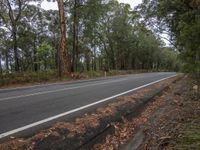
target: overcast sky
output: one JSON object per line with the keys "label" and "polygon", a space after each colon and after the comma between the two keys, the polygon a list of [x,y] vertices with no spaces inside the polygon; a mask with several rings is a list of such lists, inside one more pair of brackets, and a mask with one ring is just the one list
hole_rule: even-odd
{"label": "overcast sky", "polygon": [[[42,3],[41,7],[42,5],[42,9],[43,8],[47,10],[52,9],[59,9],[57,7],[57,3],[55,2],[47,2],[46,0]],[[121,3],[126,3],[130,4],[132,8],[133,8],[139,4],[142,3],[142,0],[117,0]]]}

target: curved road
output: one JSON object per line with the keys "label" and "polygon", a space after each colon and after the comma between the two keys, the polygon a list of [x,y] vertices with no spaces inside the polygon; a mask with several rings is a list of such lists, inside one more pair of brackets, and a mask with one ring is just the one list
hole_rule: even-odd
{"label": "curved road", "polygon": [[21,88],[5,89],[0,90],[0,139],[10,136],[16,133],[20,133],[22,131],[30,131],[35,128],[44,124],[48,124],[52,121],[56,121],[61,118],[66,119],[67,116],[75,113],[76,112],[83,113],[88,109],[98,105],[104,102],[113,100],[115,98],[133,91],[146,86],[153,83],[176,75],[176,73],[166,72],[159,73],[147,73],[131,75],[127,75],[114,77],[105,78],[94,80],[78,81],[67,83],[60,83],[28,87]]}

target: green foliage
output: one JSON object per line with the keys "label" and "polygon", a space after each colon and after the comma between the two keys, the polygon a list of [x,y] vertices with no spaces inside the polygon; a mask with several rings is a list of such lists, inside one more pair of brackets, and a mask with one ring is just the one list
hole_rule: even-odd
{"label": "green foliage", "polygon": [[141,12],[146,15],[146,20],[148,20],[148,24],[152,25],[157,23],[159,26],[160,32],[167,31],[173,41],[174,45],[175,45],[177,50],[180,52],[182,61],[184,68],[185,71],[194,74],[199,78],[200,78],[200,26],[200,11],[199,7],[200,5],[200,1],[198,0],[190,0],[186,1],[180,0],[155,0],[157,1],[149,0],[145,0],[143,4],[140,7]]}
{"label": "green foliage", "polygon": [[50,66],[53,66],[55,62],[54,63],[55,53],[55,49],[52,48],[51,45],[50,45],[45,42],[42,43],[42,44],[38,46],[37,51],[37,60],[39,61],[35,62],[35,63],[39,64],[41,69],[43,70],[47,70],[48,68],[46,67]]}
{"label": "green foliage", "polygon": [[164,48],[162,52],[163,54],[163,55],[161,59],[163,59],[161,66],[162,64],[162,68],[165,68],[169,71],[176,70],[174,71],[178,71],[182,68],[180,68],[180,64],[178,56],[178,54],[171,49],[169,48]]}
{"label": "green foliage", "polygon": [[[128,4],[119,3],[117,0],[86,0],[78,1],[70,0],[65,2],[65,7],[67,23],[67,46],[69,54],[69,64],[73,67],[72,71],[86,72],[95,71],[99,73],[93,75],[98,77],[100,72],[115,70],[154,70],[171,71],[178,70],[180,65],[178,58],[178,53],[171,49],[166,48],[160,38],[142,21],[144,13],[148,13],[148,16],[156,15],[151,11],[158,10],[156,3],[148,0],[143,2],[148,3],[148,9],[144,9],[143,13],[132,9]],[[15,32],[9,29],[13,25],[8,15],[9,9],[0,3],[0,54],[3,64],[3,71],[12,74],[15,70],[16,62],[13,39],[9,38],[16,32],[16,40],[15,45],[17,45],[16,51],[19,62],[19,72],[40,72],[58,69],[58,54],[60,33],[59,24],[59,14],[57,10],[44,10],[37,6],[29,5],[28,1],[23,1],[28,4],[21,11],[20,17],[17,21]],[[167,28],[172,26],[174,27],[173,34],[179,33],[179,37],[176,43],[178,43],[180,48],[184,47],[180,56],[186,58],[189,48],[191,52],[195,51],[187,60],[186,64],[192,60],[194,64],[194,55],[196,55],[196,49],[199,49],[198,44],[188,44],[185,46],[185,43],[197,42],[197,40],[186,38],[191,34],[198,38],[199,36],[199,29],[197,33],[196,31],[199,27],[199,21],[193,21],[192,28],[185,20],[180,23],[176,22],[176,20],[180,20],[177,12],[175,16],[167,14],[168,11],[172,13],[174,8],[179,10],[183,6],[174,6],[179,3],[179,0],[173,2],[169,1],[168,7],[163,7],[168,4],[164,0],[160,1],[158,18],[162,20],[164,17],[168,24]],[[18,14],[19,8],[14,8],[14,13]],[[193,16],[194,12],[190,12],[189,16]],[[177,32],[184,28],[183,32]],[[171,22],[173,18],[175,21]]]}
{"label": "green foliage", "polygon": [[185,63],[184,66],[186,72],[190,72],[191,73],[196,74],[197,77],[200,77],[200,46],[199,42],[200,38],[200,20],[197,20],[199,21],[193,23],[190,25],[185,25],[182,32],[181,31],[180,38],[180,42],[183,47],[182,51],[181,56]]}

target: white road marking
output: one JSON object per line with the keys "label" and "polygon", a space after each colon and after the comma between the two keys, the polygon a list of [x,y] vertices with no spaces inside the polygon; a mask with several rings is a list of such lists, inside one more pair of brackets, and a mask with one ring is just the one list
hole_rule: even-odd
{"label": "white road marking", "polygon": [[99,84],[99,82],[91,84],[79,86],[71,87],[60,89],[47,91],[34,93],[24,95],[14,96],[2,98],[0,98],[0,101],[2,101],[14,99],[28,97],[33,96],[46,94],[58,92],[69,90],[81,88],[86,87],[98,85],[101,85],[110,83],[119,82],[127,80],[128,79],[121,79],[119,80],[120,79],[108,82],[100,82]]}
{"label": "white road marking", "polygon": [[23,131],[28,129],[45,123],[59,118],[73,113],[87,108],[104,102],[107,101],[111,100],[112,99],[129,93],[143,88],[154,84],[170,78],[177,76],[178,75],[174,75],[169,77],[168,77],[152,82],[136,88],[126,91],[122,93],[117,94],[112,96],[98,101],[81,107],[65,112],[48,118],[42,120],[25,126],[9,131],[4,133],[0,134],[0,139],[16,133]]}

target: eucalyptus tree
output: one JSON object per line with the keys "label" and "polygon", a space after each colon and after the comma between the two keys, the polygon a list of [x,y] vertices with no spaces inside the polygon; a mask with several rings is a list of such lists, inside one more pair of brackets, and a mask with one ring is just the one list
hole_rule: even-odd
{"label": "eucalyptus tree", "polygon": [[18,44],[17,37],[18,25],[22,17],[22,13],[24,10],[28,5],[30,1],[31,0],[4,0],[0,1],[0,13],[1,21],[3,21],[6,25],[10,31],[12,35],[13,45],[14,56],[15,66],[15,71],[20,71],[19,57],[18,50]]}
{"label": "eucalyptus tree", "polygon": [[104,5],[102,0],[88,0],[85,5],[88,6],[85,8],[84,25],[85,29],[84,30],[84,38],[88,39],[87,40],[88,47],[91,49],[92,55],[92,68],[96,71],[97,69],[97,65],[96,67],[97,61],[97,53],[99,46],[99,39],[97,34],[99,27],[98,28],[98,23],[100,18],[104,12],[104,9],[105,5]]}
{"label": "eucalyptus tree", "polygon": [[64,74],[65,75],[69,75],[69,69],[68,54],[66,44],[67,44],[66,33],[66,23],[65,18],[64,5],[64,1],[62,0],[57,0],[58,7],[59,13],[59,17],[60,29],[61,37],[60,41],[59,56],[58,62],[59,68],[59,75],[61,78],[62,74],[63,72]]}
{"label": "eucalyptus tree", "polygon": [[134,41],[134,36],[133,27],[134,29],[133,23],[131,19],[131,15],[133,15],[131,11],[131,9],[129,5],[125,4],[121,4],[117,7],[119,7],[116,12],[115,16],[112,23],[112,31],[113,29],[112,36],[115,44],[116,54],[117,64],[116,64],[118,69],[128,69],[129,63],[129,57],[134,48],[132,44]]}
{"label": "eucalyptus tree", "polygon": [[[19,30],[18,32],[19,36],[18,41],[19,39],[19,47],[22,51],[22,58],[21,56],[22,61],[26,61],[23,63],[21,63],[22,67],[22,70],[24,67],[24,71],[31,70],[36,71],[38,70],[37,53],[37,46],[41,44],[44,40],[47,40],[49,35],[48,32],[48,27],[49,23],[47,19],[47,17],[44,10],[38,7],[33,5],[29,5],[23,12],[24,16],[21,20],[19,24]],[[23,68],[24,64],[28,66],[25,69],[24,66]]]}
{"label": "eucalyptus tree", "polygon": [[5,48],[3,42],[4,44],[4,39],[3,41],[4,38],[2,37],[5,37],[5,30],[2,28],[0,28],[0,73],[2,74],[3,69],[2,66],[3,68],[2,63],[2,61],[3,57],[2,59],[3,55],[3,51]]}
{"label": "eucalyptus tree", "polygon": [[200,20],[199,15],[200,17],[200,11],[199,7],[200,5],[200,1],[198,0],[187,1],[179,0],[169,1],[171,0],[145,0],[141,6],[140,7],[142,13],[143,13],[146,18],[146,22],[150,23],[151,25],[155,23],[157,24],[161,32],[167,32],[171,37],[171,42],[176,48],[180,52],[183,62],[185,66],[186,71],[192,72],[198,75],[198,79],[200,76],[200,46],[199,42],[200,36]]}
{"label": "eucalyptus tree", "polygon": [[[10,27],[8,23],[6,25],[3,20],[3,19],[5,16],[2,12],[3,17],[0,18],[0,47],[1,59],[1,63],[4,62],[5,62],[5,66],[6,72],[11,71],[12,68],[11,68],[9,64],[12,64],[13,61],[11,57],[12,55],[12,41],[11,39],[12,35],[9,29],[11,29],[8,27]],[[3,69],[3,66],[2,67]]]}
{"label": "eucalyptus tree", "polygon": [[71,58],[71,71],[73,72],[78,71],[79,56],[79,38],[81,30],[81,21],[80,21],[82,17],[81,17],[84,11],[83,7],[84,8],[85,7],[84,2],[85,4],[85,0],[68,0],[70,1],[65,1],[65,13],[68,14],[68,26],[69,44],[72,44],[68,47],[70,47],[69,51]]}

